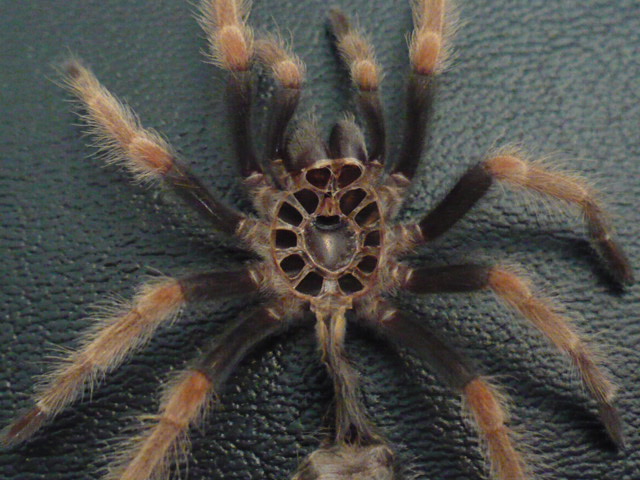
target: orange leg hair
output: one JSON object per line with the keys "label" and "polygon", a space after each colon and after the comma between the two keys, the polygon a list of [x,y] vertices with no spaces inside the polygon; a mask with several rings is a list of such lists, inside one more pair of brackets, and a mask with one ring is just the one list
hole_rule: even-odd
{"label": "orange leg hair", "polygon": [[339,10],[333,8],[330,12],[330,17],[334,34],[336,38],[336,45],[346,66],[349,70],[352,81],[355,87],[361,91],[377,91],[380,85],[380,67],[375,58],[374,48],[361,32],[352,26],[348,18]]}
{"label": "orange leg hair", "polygon": [[579,208],[585,219],[590,236],[597,250],[608,265],[612,273],[620,283],[632,283],[633,275],[628,259],[614,240],[612,231],[604,208],[598,199],[597,193],[581,178],[564,173],[550,170],[535,163],[529,163],[513,153],[496,156],[486,161],[484,165],[486,170],[496,179],[517,187],[521,187],[552,198],[562,201]]}
{"label": "orange leg hair", "polygon": [[613,404],[615,397],[615,387],[598,365],[598,358],[591,350],[577,330],[564,315],[560,314],[557,307],[548,299],[535,295],[530,282],[526,279],[517,275],[508,268],[500,267],[493,267],[489,272],[488,285],[501,299],[517,310],[528,320],[561,351],[567,354],[578,371],[585,386],[590,394],[598,403],[601,419],[610,437],[619,447],[623,447],[624,441],[621,422],[617,411]]}
{"label": "orange leg hair", "polygon": [[415,174],[426,144],[427,128],[432,116],[435,92],[437,87],[437,79],[444,69],[448,55],[447,40],[450,35],[452,21],[448,17],[446,0],[414,0],[413,5],[414,30],[411,37],[409,48],[411,71],[407,87],[406,116],[402,146],[398,159],[392,170],[393,175],[400,184],[407,184]]}
{"label": "orange leg hair", "polygon": [[80,348],[67,356],[54,371],[46,375],[43,384],[34,397],[34,407],[3,430],[1,441],[6,445],[16,444],[27,439],[46,422],[58,414],[89,387],[93,388],[96,382],[120,365],[130,354],[144,345],[161,325],[171,322],[185,303],[212,299],[234,294],[255,292],[258,288],[249,271],[197,273],[180,279],[164,278],[144,285],[129,306],[123,306],[117,312],[99,320],[94,328],[87,332]]}
{"label": "orange leg hair", "polygon": [[152,478],[165,478],[171,465],[170,453],[181,455],[186,453],[187,430],[190,426],[198,423],[203,418],[210,400],[212,391],[212,381],[203,373],[197,370],[191,370],[184,373],[165,393],[156,421],[156,425],[143,434],[130,452],[125,453],[120,459],[122,465],[113,469],[105,479],[112,480],[140,480]]}
{"label": "orange leg hair", "polygon": [[96,139],[96,144],[106,155],[107,162],[124,165],[138,182],[164,181],[182,200],[208,220],[219,230],[233,235],[245,217],[241,213],[217,200],[191,173],[187,167],[177,160],[175,153],[163,138],[154,131],[143,129],[133,111],[124,105],[103,86],[99,82],[90,70],[76,60],[70,60],[65,66],[65,83],[70,91],[79,98],[86,111],[82,116],[89,126],[89,131]]}
{"label": "orange leg hair", "polygon": [[439,204],[416,225],[422,241],[428,242],[445,233],[483,197],[495,180],[510,186],[522,188],[549,198],[564,202],[579,209],[585,218],[590,236],[596,249],[602,257],[610,273],[618,283],[624,284],[633,282],[633,272],[627,257],[613,238],[613,232],[604,209],[592,188],[581,178],[557,171],[553,171],[539,164],[526,161],[516,154],[505,152],[482,162],[468,170]]}
{"label": "orange leg hair", "polygon": [[265,161],[270,162],[280,160],[284,161],[284,166],[290,171],[295,170],[287,148],[287,127],[294,114],[299,102],[304,81],[305,67],[302,61],[287,48],[280,37],[274,35],[270,35],[256,41],[256,57],[271,73],[276,82],[276,90],[271,105],[265,155]]}
{"label": "orange leg hair", "polygon": [[210,58],[212,62],[222,68],[231,72],[242,72],[250,69],[254,53],[254,46],[253,33],[250,27],[244,22],[249,13],[250,2],[246,0],[204,0],[200,6],[200,23],[207,36],[210,48]]}
{"label": "orange leg hair", "polygon": [[304,63],[284,45],[282,39],[274,35],[270,35],[260,39],[256,42],[256,57],[262,64],[270,70],[273,77],[281,87],[290,89],[299,90],[304,80],[305,68]]}
{"label": "orange leg hair", "polygon": [[445,15],[446,11],[445,0],[422,0],[414,2],[413,12],[415,29],[411,37],[410,48],[410,55],[411,65],[414,72],[421,75],[431,75],[441,72],[447,57],[445,37]]}
{"label": "orange leg hair", "polygon": [[244,21],[249,12],[249,0],[204,0],[200,6],[200,23],[208,39],[210,53],[209,57],[213,63],[230,73],[227,80],[226,98],[231,138],[233,142],[241,175],[247,179],[252,178],[254,185],[262,180],[263,166],[255,151],[251,126],[251,108],[253,99],[251,67],[254,59],[254,42],[252,30]]}
{"label": "orange leg hair", "polygon": [[515,448],[511,439],[512,434],[506,425],[507,414],[500,400],[500,396],[492,386],[483,379],[477,378],[467,384],[463,390],[464,399],[487,449],[487,454],[493,475],[498,480],[525,480],[530,478],[527,474],[524,460],[519,452]]}
{"label": "orange leg hair", "polygon": [[381,68],[375,58],[375,50],[363,33],[353,26],[347,16],[340,9],[332,8],[329,15],[336,45],[344,63],[348,69],[353,83],[357,90],[357,99],[358,106],[366,122],[371,144],[369,159],[383,162],[386,151],[386,135],[383,110],[380,94]]}
{"label": "orange leg hair", "polygon": [[466,264],[468,265],[452,265],[441,267],[428,267],[405,270],[402,287],[416,293],[466,292],[483,289],[490,289],[531,323],[562,352],[568,355],[579,372],[583,382],[590,394],[598,404],[601,419],[611,439],[619,446],[623,446],[623,438],[621,422],[617,411],[613,405],[615,394],[615,387],[600,368],[598,360],[578,331],[550,300],[534,293],[533,288],[529,280],[517,274],[510,268],[499,266],[488,267],[483,265]]}
{"label": "orange leg hair", "polygon": [[101,84],[92,72],[77,60],[70,60],[64,67],[65,81],[70,91],[81,100],[86,109],[86,113],[83,117],[90,127],[89,133],[96,137],[98,146],[107,152],[109,162],[120,163],[133,173],[136,179],[141,182],[159,179],[166,175],[175,167],[175,154],[163,138],[155,132],[143,129],[132,111],[121,103]]}
{"label": "orange leg hair", "polygon": [[504,406],[505,402],[493,387],[475,372],[469,361],[449,346],[422,322],[403,312],[398,311],[388,305],[382,304],[376,308],[376,312],[366,319],[367,325],[379,333],[384,339],[392,341],[397,347],[410,349],[430,369],[445,383],[461,394],[475,424],[482,442],[486,447],[486,457],[491,467],[492,477],[496,480],[527,480],[529,477],[523,456],[512,440],[512,433],[508,427],[508,415]]}
{"label": "orange leg hair", "polygon": [[176,381],[170,384],[164,393],[159,413],[155,420],[155,424],[118,455],[115,468],[110,471],[105,480],[145,480],[153,478],[166,478],[170,466],[174,463],[180,462],[182,456],[186,455],[188,448],[188,429],[202,421],[213,394],[219,393],[225,381],[248,352],[266,338],[285,329],[291,323],[269,308],[262,308],[253,314],[241,319],[233,324],[221,335],[213,343],[195,363],[193,367],[179,376]]}
{"label": "orange leg hair", "polygon": [[174,318],[185,301],[182,289],[178,281],[173,279],[165,279],[144,286],[129,307],[123,309],[121,313],[100,321],[94,329],[88,333],[82,347],[69,355],[54,371],[46,376],[43,385],[34,397],[34,407],[8,427],[3,433],[3,443],[8,444],[18,443],[28,438],[46,421],[54,417],[77,398],[86,389],[87,385],[92,385],[109,371],[117,367],[129,354],[147,341],[161,324],[170,322]]}

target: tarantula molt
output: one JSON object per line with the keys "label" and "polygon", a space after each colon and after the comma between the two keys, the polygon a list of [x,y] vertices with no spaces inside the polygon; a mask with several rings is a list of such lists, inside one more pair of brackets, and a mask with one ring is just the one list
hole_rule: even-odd
{"label": "tarantula molt", "polygon": [[[74,59],[64,65],[65,85],[78,97],[85,112],[83,117],[110,162],[124,165],[139,182],[162,183],[219,231],[234,237],[261,258],[232,271],[207,271],[178,278],[161,278],[142,286],[130,304],[102,321],[85,336],[79,349],[72,352],[50,373],[34,397],[32,408],[3,430],[4,445],[21,443],[149,340],[157,328],[173,320],[185,304],[249,292],[262,299],[261,306],[230,325],[192,365],[167,386],[155,424],[128,446],[106,475],[108,479],[141,480],[168,474],[172,454],[184,451],[188,428],[200,422],[230,373],[254,346],[275,334],[313,318],[320,355],[336,390],[327,436],[322,445],[302,462],[293,479],[389,479],[401,476],[394,451],[367,415],[359,392],[358,375],[347,359],[344,342],[347,321],[359,322],[399,349],[409,349],[464,399],[486,449],[493,477],[498,480],[520,480],[531,478],[521,450],[512,439],[504,403],[496,389],[429,327],[393,302],[393,293],[402,290],[420,294],[490,290],[524,317],[570,359],[598,407],[600,419],[613,443],[623,445],[621,423],[614,404],[614,387],[603,372],[591,348],[551,300],[536,292],[528,279],[513,268],[501,265],[469,264],[411,267],[401,257],[444,234],[480,200],[494,183],[534,192],[548,199],[573,206],[584,216],[593,245],[617,283],[632,282],[630,263],[612,237],[606,215],[592,188],[579,178],[525,160],[518,152],[502,150],[468,170],[434,209],[415,224],[394,220],[422,156],[438,76],[446,65],[451,26],[446,0],[414,0],[414,30],[409,43],[411,71],[407,88],[406,123],[399,156],[392,161],[386,158],[387,142],[379,89],[381,72],[370,43],[341,10],[331,9],[329,17],[335,44],[350,74],[367,139],[351,114],[337,121],[326,142],[312,121],[288,129],[300,99],[305,67],[277,36],[255,37],[245,21],[249,8],[244,0],[203,0],[200,19],[211,49],[211,61],[228,72],[227,102],[232,138],[242,176],[259,215],[250,216],[218,201],[192,173],[158,134],[143,128],[134,113],[115,98],[82,63]],[[276,81],[264,151],[257,153],[250,134],[253,84],[252,65],[258,61]]]}

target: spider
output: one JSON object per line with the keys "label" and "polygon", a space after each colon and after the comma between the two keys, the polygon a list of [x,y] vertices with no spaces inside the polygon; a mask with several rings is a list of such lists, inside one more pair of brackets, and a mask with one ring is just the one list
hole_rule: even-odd
{"label": "spider", "polygon": [[[117,367],[131,352],[143,345],[160,325],[172,321],[186,303],[206,301],[228,295],[253,293],[263,299],[262,306],[231,324],[192,365],[167,387],[156,423],[126,450],[108,477],[132,480],[154,477],[166,471],[170,454],[183,449],[188,427],[198,423],[236,365],[260,342],[299,323],[314,322],[321,358],[336,388],[329,435],[323,444],[302,463],[293,478],[393,478],[399,476],[395,454],[366,413],[359,391],[357,374],[347,359],[344,342],[347,321],[359,322],[400,349],[409,349],[465,400],[486,448],[495,479],[527,479],[527,467],[508,427],[504,403],[494,386],[434,331],[395,304],[390,294],[402,290],[420,294],[490,290],[532,323],[574,363],[598,407],[603,424],[614,444],[623,444],[620,420],[613,404],[614,390],[585,341],[552,301],[537,293],[525,276],[509,266],[475,264],[412,267],[401,257],[446,233],[495,183],[522,188],[579,208],[586,219],[592,241],[617,282],[632,282],[630,263],[615,242],[595,192],[583,180],[528,161],[515,151],[502,150],[467,171],[437,207],[416,223],[401,223],[394,220],[422,156],[437,77],[445,67],[449,29],[444,0],[419,0],[413,3],[415,29],[410,43],[411,73],[407,90],[407,118],[400,154],[394,162],[386,158],[387,144],[379,91],[380,73],[371,45],[340,10],[331,10],[330,19],[336,43],[355,87],[357,105],[365,124],[368,141],[351,115],[337,121],[326,142],[311,121],[290,132],[288,126],[300,99],[305,67],[276,36],[255,39],[246,23],[247,5],[235,0],[210,0],[203,2],[201,22],[210,43],[212,60],[229,72],[227,96],[232,136],[242,176],[253,197],[258,216],[248,216],[218,201],[187,168],[158,134],[144,129],[130,110],[120,104],[77,59],[65,64],[66,83],[86,109],[85,117],[110,162],[122,164],[141,182],[163,183],[221,232],[235,237],[261,258],[240,269],[199,273],[178,278],[162,278],[144,285],[128,307],[108,318],[85,336],[82,347],[58,366],[34,397],[34,407],[4,430],[3,443],[11,445],[25,440],[67,406],[98,378]],[[257,60],[270,72],[277,84],[264,152],[256,154],[250,134],[252,83],[251,65]]]}

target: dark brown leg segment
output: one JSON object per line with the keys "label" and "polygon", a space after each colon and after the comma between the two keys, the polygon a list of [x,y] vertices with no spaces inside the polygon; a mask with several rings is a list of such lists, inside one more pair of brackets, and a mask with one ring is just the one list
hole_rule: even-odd
{"label": "dark brown leg segment", "polygon": [[86,389],[107,373],[115,369],[132,353],[143,346],[161,325],[169,323],[176,317],[182,307],[189,301],[202,301],[236,294],[256,292],[259,288],[248,270],[247,271],[213,272],[188,276],[180,279],[165,278],[143,286],[130,305],[118,306],[117,313],[99,319],[94,328],[87,332],[81,342],[81,348],[73,352],[45,377],[45,381],[34,397],[34,407],[3,430],[1,440],[4,445],[17,444],[27,439],[47,421],[53,418],[70,404]]}
{"label": "dark brown leg segment", "polygon": [[202,216],[213,224],[217,230],[232,235],[238,233],[238,228],[246,217],[240,212],[216,199],[200,181],[191,172],[181,165],[175,165],[175,168],[164,177],[171,186],[174,192],[188,205]]}
{"label": "dark brown leg segment", "polygon": [[479,199],[484,196],[493,182],[493,177],[485,170],[482,164],[473,167],[464,174],[452,189],[439,204],[418,223],[423,239],[427,242],[435,239],[447,231],[473,207]]}
{"label": "dark brown leg segment", "polygon": [[161,477],[175,459],[171,456],[187,454],[187,430],[202,421],[213,394],[218,394],[227,378],[249,351],[266,338],[282,330],[288,324],[271,315],[265,308],[235,323],[213,343],[191,369],[186,371],[173,382],[164,393],[156,424],[141,436],[132,448],[120,455],[119,466],[113,469],[107,477],[108,480],[144,480]]}
{"label": "dark brown leg segment", "polygon": [[451,265],[439,267],[427,267],[412,269],[409,270],[404,280],[403,287],[411,292],[423,294],[432,293],[469,292],[487,288],[488,284],[491,267],[481,265],[468,264],[464,265]]}
{"label": "dark brown leg segment", "polygon": [[380,80],[380,68],[376,61],[373,47],[363,35],[357,29],[353,27],[347,16],[341,11],[335,8],[330,11],[329,16],[337,47],[350,73],[352,81],[357,89],[357,104],[366,122],[371,144],[369,159],[383,162],[386,151],[386,134],[383,110],[379,92]]}
{"label": "dark brown leg segment", "polygon": [[621,284],[633,282],[634,275],[629,262],[623,251],[613,238],[613,232],[604,209],[597,199],[597,193],[581,178],[557,171],[553,171],[538,164],[525,161],[514,154],[502,154],[489,159],[473,167],[465,173],[449,193],[418,225],[424,241],[428,242],[438,237],[447,231],[461,218],[466,214],[487,191],[495,179],[509,186],[520,188],[563,202],[580,210],[586,220],[590,236],[596,249],[601,255],[614,279]]}
{"label": "dark brown leg segment", "polygon": [[401,151],[397,162],[392,169],[393,173],[401,175],[410,181],[415,174],[424,150],[428,125],[432,116],[437,75],[442,71],[446,55],[445,34],[445,0],[418,0],[413,3],[414,25],[414,31],[411,38],[410,51],[411,64],[412,70],[407,89],[407,107],[404,135]]}
{"label": "dark brown leg segment", "polygon": [[256,47],[256,54],[258,59],[271,73],[277,84],[275,96],[272,104],[266,146],[266,160],[270,162],[279,159],[283,159],[286,166],[290,168],[290,162],[286,157],[287,152],[285,142],[287,127],[298,105],[301,93],[301,89],[304,78],[304,65],[299,58],[290,52],[283,43],[281,39],[275,36],[269,36],[263,39],[258,40]]}
{"label": "dark brown leg segment", "polygon": [[435,333],[408,315],[389,309],[384,318],[378,321],[369,320],[368,324],[384,338],[391,341],[399,348],[408,348],[423,361],[451,388],[462,394],[483,442],[486,446],[488,458],[495,480],[527,480],[525,462],[511,440],[512,435],[507,425],[507,414],[499,395],[493,387],[484,379],[478,376],[468,361],[443,342]]}
{"label": "dark brown leg segment", "polygon": [[229,72],[227,91],[228,112],[231,125],[232,138],[240,168],[241,174],[245,178],[262,171],[255,153],[251,128],[251,111],[253,88],[251,66],[254,55],[253,35],[251,30],[246,24],[244,20],[248,14],[248,2],[241,0],[204,0],[200,6],[201,13],[200,22],[208,38],[212,61]]}
{"label": "dark brown leg segment", "polygon": [[253,93],[252,71],[243,71],[241,72],[234,72],[229,76],[228,81],[226,95],[228,106],[228,113],[232,138],[241,174],[245,179],[256,173],[263,173],[255,152],[253,136],[251,129],[251,109]]}
{"label": "dark brown leg segment", "polygon": [[562,352],[568,355],[574,365],[578,370],[585,386],[598,405],[601,420],[609,436],[616,445],[622,447],[624,442],[620,417],[613,404],[615,397],[615,387],[598,365],[600,360],[590,349],[580,333],[549,299],[535,294],[529,281],[505,267],[495,266],[491,267],[470,264],[441,267],[428,267],[411,270],[407,275],[403,287],[414,293],[439,293],[469,291],[483,289],[490,289],[509,305],[514,308],[529,321]]}
{"label": "dark brown leg segment", "polygon": [[409,79],[407,90],[406,118],[402,148],[397,161],[393,169],[393,173],[400,174],[410,181],[414,177],[425,148],[428,124],[432,115],[436,80],[431,76],[426,76],[413,73]]}

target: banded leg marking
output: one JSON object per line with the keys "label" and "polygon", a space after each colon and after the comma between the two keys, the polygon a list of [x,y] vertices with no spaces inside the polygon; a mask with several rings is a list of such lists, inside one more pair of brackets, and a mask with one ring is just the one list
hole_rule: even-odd
{"label": "banded leg marking", "polygon": [[254,41],[252,29],[244,22],[249,13],[249,2],[242,0],[204,0],[200,7],[200,23],[207,37],[210,48],[210,58],[213,63],[229,72],[226,95],[228,115],[231,126],[232,138],[241,175],[246,178],[263,173],[255,151],[251,127],[251,108],[253,100],[253,84],[251,68],[254,57]]}
{"label": "banded leg marking", "polygon": [[567,355],[579,372],[583,383],[593,399],[597,402],[601,420],[611,440],[621,448],[624,443],[621,420],[613,404],[615,397],[615,387],[599,366],[599,359],[590,348],[579,332],[571,323],[569,319],[560,313],[560,309],[549,299],[536,294],[529,280],[516,274],[512,269],[500,266],[488,266],[468,264],[439,267],[428,267],[411,270],[406,274],[403,287],[411,292],[423,294],[430,293],[463,292],[484,289],[490,289],[504,302],[516,310],[561,351]]}
{"label": "banded leg marking", "polygon": [[402,147],[397,162],[394,166],[392,172],[396,175],[400,175],[410,181],[415,174],[424,151],[427,135],[428,126],[433,114],[434,97],[436,88],[436,79],[443,69],[446,59],[446,29],[447,25],[445,16],[446,10],[445,0],[415,0],[413,4],[414,31],[411,37],[410,47],[411,73],[407,88],[406,115]]}
{"label": "banded leg marking", "polygon": [[446,232],[472,208],[487,192],[495,180],[502,182],[509,186],[522,188],[576,207],[580,210],[586,220],[588,231],[596,249],[600,254],[614,279],[621,284],[633,282],[634,276],[631,266],[624,252],[613,238],[613,233],[603,206],[597,199],[597,195],[582,178],[557,171],[553,171],[538,164],[525,161],[514,154],[503,154],[491,158],[469,169],[440,203],[417,224],[423,241],[427,242],[435,239]]}
{"label": "banded leg marking", "polygon": [[386,151],[386,133],[383,109],[379,91],[380,83],[381,69],[375,58],[374,48],[361,32],[354,28],[347,16],[341,11],[333,8],[330,12],[330,20],[337,47],[345,64],[349,70],[352,81],[357,90],[357,103],[366,123],[371,143],[369,159],[383,163]]}
{"label": "banded leg marking", "polygon": [[164,478],[171,464],[180,459],[188,451],[188,431],[189,427],[199,424],[204,418],[213,395],[219,393],[229,376],[250,350],[267,338],[280,331],[289,324],[269,313],[269,309],[263,308],[237,322],[220,335],[195,363],[192,368],[182,373],[167,389],[163,396],[156,424],[149,429],[127,450],[120,454],[116,466],[107,476],[105,480],[145,480],[153,478]]}
{"label": "banded leg marking", "polygon": [[415,319],[391,308],[381,309],[379,319],[368,319],[368,325],[381,334],[382,338],[390,340],[399,348],[408,348],[420,359],[426,363],[443,382],[462,395],[477,428],[481,439],[486,446],[487,456],[494,480],[529,480],[525,460],[512,441],[512,433],[508,427],[508,415],[500,396],[494,387],[477,374],[469,362],[440,339],[437,334]]}
{"label": "banded leg marking", "polygon": [[216,199],[189,170],[185,165],[178,161],[176,155],[166,141],[158,133],[143,128],[132,110],[125,106],[100,83],[91,71],[76,60],[70,60],[65,66],[65,82],[71,92],[78,97],[86,109],[86,113],[82,117],[88,124],[90,133],[95,137],[97,146],[106,153],[107,162],[121,164],[132,173],[135,179],[140,182],[164,181],[188,205],[212,223],[219,230],[230,234],[234,234],[244,215]]}
{"label": "banded leg marking", "polygon": [[86,333],[80,349],[71,353],[49,374],[34,397],[32,408],[2,431],[1,442],[6,445],[17,444],[29,438],[47,421],[53,418],[75,400],[80,394],[122,363],[129,355],[144,345],[161,325],[169,323],[175,319],[179,311],[187,302],[208,300],[235,294],[257,292],[258,286],[249,272],[249,271],[212,272],[192,275],[179,279],[164,278],[144,285],[129,306],[118,307],[118,312],[99,320],[94,328]]}

